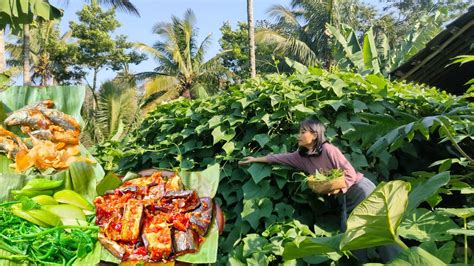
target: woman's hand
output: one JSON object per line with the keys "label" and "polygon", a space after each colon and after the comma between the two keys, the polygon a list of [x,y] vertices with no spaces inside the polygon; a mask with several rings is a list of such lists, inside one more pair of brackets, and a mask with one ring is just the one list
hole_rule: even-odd
{"label": "woman's hand", "polygon": [[238,164],[242,166],[242,165],[246,165],[251,163],[256,162],[255,157],[249,156],[248,157],[244,157],[243,160],[239,161]]}

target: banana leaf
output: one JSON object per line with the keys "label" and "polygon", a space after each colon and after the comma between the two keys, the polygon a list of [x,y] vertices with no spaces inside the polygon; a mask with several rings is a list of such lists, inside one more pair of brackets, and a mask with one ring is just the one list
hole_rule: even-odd
{"label": "banana leaf", "polygon": [[12,161],[8,159],[5,155],[1,154],[0,155],[0,173],[10,173],[12,174],[16,172],[10,166],[11,163],[12,165]]}
{"label": "banana leaf", "polygon": [[210,166],[204,170],[199,172],[184,172],[184,171],[179,174],[184,185],[188,188],[196,191],[200,197],[209,197],[213,198],[215,196],[219,182],[220,176],[220,169],[219,164],[215,164]]}
{"label": "banana leaf", "polygon": [[[214,164],[202,171],[196,172],[181,172],[180,175],[185,186],[189,189],[195,190],[200,197],[209,197],[213,198],[216,194],[220,178],[220,164]],[[217,253],[219,234],[215,216],[212,221],[204,242],[199,249],[199,252],[194,254],[188,254],[177,257],[177,261],[197,264],[208,263],[215,263],[217,259]]]}
{"label": "banana leaf", "polygon": [[217,252],[218,240],[219,236],[217,224],[215,218],[213,218],[209,231],[205,237],[205,241],[200,247],[198,253],[191,254],[187,254],[182,256],[177,257],[177,261],[197,264],[206,263],[215,263],[217,260]]}
{"label": "banana leaf", "polygon": [[98,241],[95,245],[94,250],[85,257],[81,259],[77,260],[72,264],[73,266],[90,265],[97,265],[100,263],[101,257],[101,250],[102,248],[99,242]]}
{"label": "banana leaf", "polygon": [[[6,113],[11,112],[19,109],[27,105],[43,100],[52,99],[55,104],[55,108],[63,112],[72,116],[83,126],[84,122],[80,114],[85,95],[85,86],[52,86],[41,88],[37,87],[17,86],[13,86],[0,93],[0,100]],[[1,124],[4,120],[0,120]]]}

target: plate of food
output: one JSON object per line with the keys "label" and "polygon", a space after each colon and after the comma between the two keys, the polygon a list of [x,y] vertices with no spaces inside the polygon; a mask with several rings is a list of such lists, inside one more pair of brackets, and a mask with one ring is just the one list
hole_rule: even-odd
{"label": "plate of food", "polygon": [[[126,181],[116,188],[108,191],[94,200],[96,212],[96,224],[100,227],[98,238],[101,244],[113,255],[123,263],[163,263],[183,260],[185,254],[196,254],[204,250],[217,252],[217,246],[211,248],[209,244],[217,244],[217,229],[223,227],[223,218],[222,213],[210,196],[199,195],[198,191],[186,188],[181,177],[177,173],[156,170],[144,172],[136,178]],[[188,262],[196,262],[194,259]]]}

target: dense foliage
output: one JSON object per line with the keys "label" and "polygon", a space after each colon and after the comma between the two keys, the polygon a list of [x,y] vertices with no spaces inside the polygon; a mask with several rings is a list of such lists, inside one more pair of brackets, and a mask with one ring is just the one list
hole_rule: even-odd
{"label": "dense foliage", "polygon": [[[472,203],[460,193],[461,189],[468,189],[472,173],[466,167],[470,159],[465,155],[474,153],[472,106],[463,100],[431,88],[409,84],[391,82],[377,75],[362,76],[347,72],[332,73],[319,69],[311,69],[308,74],[303,67],[300,72],[292,75],[271,75],[230,88],[227,92],[207,99],[190,101],[181,99],[159,106],[146,117],[138,129],[122,142],[108,142],[97,147],[96,154],[106,168],[123,171],[136,170],[153,166],[162,168],[203,169],[210,163],[219,163],[221,167],[221,180],[217,196],[226,214],[227,224],[219,245],[222,261],[233,263],[265,263],[281,261],[284,250],[283,245],[300,237],[318,235],[333,236],[326,241],[340,241],[340,236],[335,236],[339,224],[334,199],[313,195],[304,183],[305,177],[285,167],[256,164],[241,169],[236,162],[246,155],[263,155],[295,150],[298,122],[309,117],[316,117],[327,125],[327,137],[343,151],[354,167],[376,182],[400,179],[410,181],[418,195],[408,205],[407,211],[419,211],[416,207],[427,198],[426,206],[438,206],[461,207]],[[342,254],[326,251],[323,256],[313,256],[310,261],[338,260]],[[425,180],[437,180],[440,175],[444,181],[435,186]],[[419,184],[432,189],[420,194]],[[315,233],[303,224],[314,226]],[[419,242],[420,238],[408,237]],[[442,241],[451,240],[450,235]]]}
{"label": "dense foliage", "polygon": [[[228,51],[222,54],[219,59],[224,67],[228,68],[234,75],[232,75],[232,80],[236,83],[240,83],[250,77],[250,67],[248,41],[248,27],[247,23],[239,22],[236,28],[232,30],[232,26],[229,22],[225,22],[220,29],[222,35],[219,42],[222,51]],[[281,55],[275,51],[276,46],[263,43],[259,43],[256,47],[256,71],[260,74],[265,74],[279,72],[288,69]],[[273,26],[267,21],[257,21],[256,30],[270,28]]]}
{"label": "dense foliage", "polygon": [[73,55],[77,60],[74,64],[91,70],[93,75],[91,87],[94,92],[97,88],[97,73],[104,68],[109,68],[115,71],[123,70],[129,64],[137,64],[145,59],[144,55],[140,54],[135,51],[129,51],[133,44],[127,41],[126,35],[117,35],[114,39],[111,35],[121,25],[116,18],[114,9],[103,11],[99,5],[93,1],[90,6],[85,5],[83,9],[77,13],[80,22],[70,22],[70,26],[72,33],[72,37],[78,40],[76,50]]}
{"label": "dense foliage", "polygon": [[148,78],[144,86],[145,91],[143,108],[149,110],[159,103],[182,96],[190,98],[204,97],[211,93],[215,92],[215,88],[218,88],[220,83],[227,80],[226,72],[229,72],[217,61],[218,55],[209,59],[204,58],[210,44],[211,34],[207,35],[202,42],[198,42],[198,29],[196,25],[196,18],[192,9],[186,10],[182,19],[175,16],[171,16],[171,22],[161,22],[156,24],[153,28],[153,33],[158,34],[159,40],[151,47],[142,43],[137,44],[138,48],[150,54],[157,61],[158,65],[151,71],[144,72],[137,74],[141,78]]}

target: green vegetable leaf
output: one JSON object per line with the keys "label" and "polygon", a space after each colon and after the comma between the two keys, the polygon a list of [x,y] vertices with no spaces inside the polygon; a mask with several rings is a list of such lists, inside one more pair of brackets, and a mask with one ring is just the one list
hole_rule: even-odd
{"label": "green vegetable leaf", "polygon": [[215,128],[214,129],[211,134],[212,134],[213,138],[213,144],[215,144],[222,140],[229,141],[235,136],[235,132],[233,132],[229,133],[224,130],[222,126],[219,126]]}
{"label": "green vegetable leaf", "polygon": [[222,147],[224,151],[225,151],[227,155],[231,154],[234,150],[235,149],[235,145],[234,142],[230,141],[228,142],[227,143],[222,146],[224,147]]}
{"label": "green vegetable leaf", "polygon": [[252,228],[257,228],[260,219],[264,217],[269,217],[273,209],[273,205],[271,201],[267,198],[257,199],[244,200],[244,205],[243,210],[241,214],[243,220],[248,221]]}
{"label": "green vegetable leaf", "polygon": [[457,229],[451,229],[446,232],[452,235],[459,235],[474,236],[474,230],[472,229],[466,229],[461,228]]}
{"label": "green vegetable leaf", "polygon": [[408,193],[410,189],[410,184],[402,181],[392,181],[387,183],[380,183],[372,193],[353,210],[347,221],[347,229],[341,241],[341,250],[348,250],[366,248],[375,246],[400,242],[396,232],[401,220],[408,202]]}
{"label": "green vegetable leaf", "polygon": [[331,237],[319,237],[315,238],[307,237],[300,242],[293,241],[285,245],[283,256],[283,260],[287,261],[288,260],[296,259],[314,255],[330,253],[331,252],[338,252],[341,239],[343,235],[339,234]]}
{"label": "green vegetable leaf", "polygon": [[462,218],[466,219],[472,216],[474,216],[474,208],[472,207],[470,208],[440,208],[436,209],[436,211],[447,214],[448,215],[454,215],[460,218]]}
{"label": "green vegetable leaf", "polygon": [[419,247],[414,247],[404,251],[395,259],[391,263],[385,264],[391,266],[407,266],[411,265],[424,266],[445,266],[446,264],[442,261],[437,258],[426,251]]}
{"label": "green vegetable leaf", "polygon": [[40,208],[40,205],[38,203],[31,199],[25,196],[20,195],[20,196],[17,197],[17,200],[19,200],[21,204],[22,210],[27,211],[27,210],[38,209]]}
{"label": "green vegetable leaf", "polygon": [[426,242],[421,243],[419,247],[427,251],[432,255],[443,261],[443,262],[447,264],[450,263],[453,257],[455,249],[455,242],[453,241],[449,241],[445,243],[438,249],[435,241],[428,241]]}
{"label": "green vegetable leaf", "polygon": [[266,177],[268,177],[271,175],[272,169],[270,165],[259,163],[255,163],[251,165],[247,170],[249,172],[253,179],[256,184],[257,184]]}
{"label": "green vegetable leaf", "polygon": [[417,240],[421,242],[430,241],[444,241],[449,240],[453,237],[451,235],[447,234],[447,230],[458,228],[458,226],[449,218],[441,214],[432,212],[426,209],[420,208],[411,213],[406,215],[400,226],[398,230],[399,235],[405,238]]}
{"label": "green vegetable leaf", "polygon": [[407,213],[412,211],[418,207],[422,202],[427,200],[431,196],[438,191],[438,189],[445,185],[449,182],[450,178],[449,172],[442,172],[435,175],[430,178],[426,181],[415,186],[413,190],[410,192],[409,196],[407,209]]}
{"label": "green vegetable leaf", "polygon": [[254,136],[254,140],[256,140],[259,144],[261,148],[265,148],[263,147],[270,141],[270,137],[266,134],[258,134]]}

